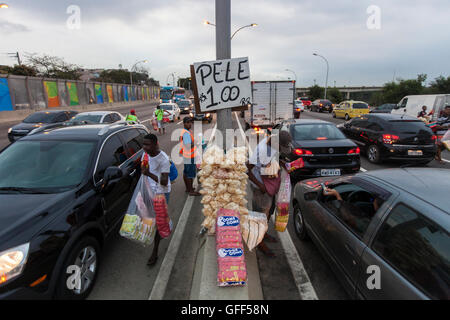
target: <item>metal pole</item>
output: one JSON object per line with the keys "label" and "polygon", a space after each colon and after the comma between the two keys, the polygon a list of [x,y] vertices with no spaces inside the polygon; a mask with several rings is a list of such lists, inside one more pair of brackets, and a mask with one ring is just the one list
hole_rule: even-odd
{"label": "metal pole", "polygon": [[[216,26],[216,60],[231,59],[231,0],[215,0]],[[217,128],[223,135],[223,148],[226,149],[226,129],[232,129],[232,122],[231,109],[217,110]]]}
{"label": "metal pole", "polygon": [[327,97],[327,92],[328,84],[329,68],[329,64],[327,60],[327,59],[324,58],[327,64],[327,72],[326,79],[325,94],[325,98],[324,98],[326,101]]}

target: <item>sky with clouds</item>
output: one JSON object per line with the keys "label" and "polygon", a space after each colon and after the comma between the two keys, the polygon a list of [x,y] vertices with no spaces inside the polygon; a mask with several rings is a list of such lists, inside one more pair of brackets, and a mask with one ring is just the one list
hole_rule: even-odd
{"label": "sky with clouds", "polygon": [[[415,78],[418,73],[426,73],[431,80],[440,75],[450,76],[450,1],[446,0],[268,0],[232,0],[232,31],[244,25],[257,22],[258,27],[241,30],[232,41],[232,57],[249,56],[252,80],[279,80],[294,76],[285,69],[295,70],[299,86],[311,86],[315,79],[319,85],[325,85],[326,62],[311,54],[316,51],[328,59],[330,66],[329,85],[345,86],[362,85],[381,85],[395,78]],[[137,60],[149,59],[147,66],[152,76],[163,83],[172,72],[181,77],[188,76],[190,63],[215,59],[215,28],[202,23],[205,19],[214,22],[215,16],[215,0],[0,0],[9,4],[9,9],[0,9],[0,64],[12,65],[14,61],[4,52],[43,53],[63,57],[67,61],[88,68],[118,68],[119,64],[129,69]],[[67,8],[72,5],[80,6],[81,14],[81,29],[67,28],[67,21],[71,15],[67,13]],[[380,8],[381,28],[372,30],[367,27],[367,21],[371,15],[366,9],[374,5]]]}

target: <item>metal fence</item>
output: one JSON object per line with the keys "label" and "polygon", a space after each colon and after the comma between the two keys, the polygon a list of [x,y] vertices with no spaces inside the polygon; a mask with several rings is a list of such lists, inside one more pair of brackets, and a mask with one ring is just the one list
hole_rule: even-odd
{"label": "metal fence", "polygon": [[11,75],[0,75],[0,111],[8,111],[28,109],[40,109],[56,107],[67,107],[80,105],[135,101],[144,101],[148,100],[159,99],[159,87],[153,86],[128,85],[120,84],[81,81],[28,77]]}

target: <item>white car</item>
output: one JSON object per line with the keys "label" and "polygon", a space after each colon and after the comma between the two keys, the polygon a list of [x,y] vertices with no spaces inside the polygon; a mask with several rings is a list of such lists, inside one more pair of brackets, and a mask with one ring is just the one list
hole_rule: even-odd
{"label": "white car", "polygon": [[297,110],[295,111],[299,111],[301,112],[305,111],[305,107],[303,101],[301,100],[296,100],[295,103],[295,107],[296,109],[300,109],[301,110]]}
{"label": "white car", "polygon": [[[163,117],[168,117],[171,123],[178,119],[179,121],[180,117],[180,113],[181,113],[179,106],[175,103],[163,103],[159,105],[162,110],[166,111]],[[168,113],[168,116],[166,116],[166,112]]]}
{"label": "white car", "polygon": [[79,113],[71,119],[70,118],[69,122],[74,122],[81,123],[79,122],[94,123],[100,124],[109,123],[113,123],[118,122],[125,121],[125,117],[123,117],[120,113],[112,111],[93,111],[91,112],[87,112]]}

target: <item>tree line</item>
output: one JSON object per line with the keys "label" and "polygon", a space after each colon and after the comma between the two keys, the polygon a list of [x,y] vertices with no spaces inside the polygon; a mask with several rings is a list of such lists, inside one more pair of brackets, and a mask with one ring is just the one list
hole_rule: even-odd
{"label": "tree line", "polygon": [[[439,94],[450,94],[450,76],[446,78],[442,75],[436,78],[427,85],[426,86],[427,74],[419,74],[416,79],[399,79],[396,81],[389,82],[384,84],[382,91],[371,94],[367,102],[374,107],[385,103],[397,103],[404,97],[408,95]],[[328,88],[327,93],[327,99],[335,103],[339,103],[345,100],[345,96],[338,88]],[[308,96],[311,100],[322,99],[324,98],[324,87],[316,85],[309,88],[308,92]]]}
{"label": "tree line", "polygon": [[[84,69],[81,66],[67,62],[62,58],[45,54],[40,55],[36,54],[28,54],[25,58],[25,63],[11,67],[9,66],[0,66],[0,74],[9,74],[13,75],[26,76],[73,80],[80,80]],[[120,69],[109,69],[101,72],[98,76],[90,80],[100,82],[130,84],[130,73],[128,70]],[[138,70],[133,72],[133,84],[139,84],[143,83],[151,86],[159,86],[159,82],[149,76],[148,70],[143,69]]]}

